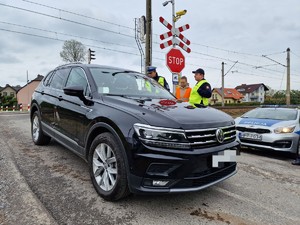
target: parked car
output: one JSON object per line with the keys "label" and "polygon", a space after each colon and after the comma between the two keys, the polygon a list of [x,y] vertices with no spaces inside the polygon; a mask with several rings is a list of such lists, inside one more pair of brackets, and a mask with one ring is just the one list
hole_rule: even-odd
{"label": "parked car", "polygon": [[298,108],[289,108],[279,107],[273,106],[275,107],[266,107],[258,108],[254,109],[235,119],[238,132],[238,136],[241,142],[241,146],[263,149],[296,153],[300,147],[300,143],[299,139],[300,135],[300,113]]}
{"label": "parked car", "polygon": [[167,193],[195,191],[208,187],[228,178],[236,173],[236,162],[220,162],[218,167],[212,167],[212,159],[214,155],[220,154],[226,150],[235,150],[240,146],[237,140],[234,120],[228,115],[218,110],[208,107],[193,108],[187,107],[189,103],[177,102],[174,96],[155,81],[140,73],[123,69],[104,66],[77,64],[68,64],[56,68],[45,77],[33,94],[31,106],[31,126],[33,142],[38,145],[48,144],[51,138],[80,156],[88,162],[92,182],[96,190],[105,200],[117,200],[126,196],[130,193]]}

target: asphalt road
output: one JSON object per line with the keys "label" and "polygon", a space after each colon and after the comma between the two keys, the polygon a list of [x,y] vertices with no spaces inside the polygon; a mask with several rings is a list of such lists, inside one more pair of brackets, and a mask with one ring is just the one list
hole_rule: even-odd
{"label": "asphalt road", "polygon": [[238,173],[229,179],[217,185],[198,192],[181,194],[144,196],[132,195],[125,199],[115,203],[107,202],[99,197],[93,187],[89,177],[87,163],[54,141],[47,146],[41,147],[35,146],[31,140],[29,114],[0,113],[0,225],[66,224],[70,225],[101,224],[151,224],[155,225],[164,224],[221,224],[242,225],[265,224],[292,225],[300,224],[300,167],[291,165],[291,158],[284,154],[274,154],[249,151],[243,152],[238,158]]}

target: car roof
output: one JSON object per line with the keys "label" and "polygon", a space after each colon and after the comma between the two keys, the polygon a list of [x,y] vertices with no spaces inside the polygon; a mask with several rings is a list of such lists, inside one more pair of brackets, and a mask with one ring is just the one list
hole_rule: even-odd
{"label": "car roof", "polygon": [[110,66],[105,65],[93,64],[85,64],[78,62],[73,62],[75,63],[70,63],[58,66],[58,67],[55,68],[57,69],[66,67],[79,66],[87,68],[95,68],[110,69],[124,71],[130,71],[136,73],[141,73],[136,71],[123,68]]}

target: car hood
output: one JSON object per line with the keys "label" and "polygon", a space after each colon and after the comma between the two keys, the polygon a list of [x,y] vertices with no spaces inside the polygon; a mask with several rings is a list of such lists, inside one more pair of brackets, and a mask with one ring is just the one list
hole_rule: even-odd
{"label": "car hood", "polygon": [[232,117],[225,113],[219,110],[210,107],[190,109],[186,107],[190,105],[185,102],[179,102],[175,99],[170,100],[162,99],[146,99],[145,101],[140,99],[133,99],[124,97],[116,96],[103,96],[103,101],[107,104],[117,107],[119,109],[138,116],[153,126],[174,128],[189,129],[200,129],[212,127],[220,127],[233,125],[234,121]]}
{"label": "car hood", "polygon": [[248,126],[252,126],[261,127],[259,126],[266,127],[277,127],[294,125],[296,121],[292,120],[287,120],[287,121],[271,119],[267,119],[249,118],[242,118],[240,117],[235,119],[236,125]]}

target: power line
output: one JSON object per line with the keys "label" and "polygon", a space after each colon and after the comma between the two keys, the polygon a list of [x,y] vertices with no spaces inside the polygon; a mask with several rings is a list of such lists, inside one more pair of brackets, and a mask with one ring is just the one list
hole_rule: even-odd
{"label": "power line", "polygon": [[[40,35],[33,34],[22,32],[16,31],[0,28],[0,30],[13,33],[21,34],[25,35],[30,36],[41,38],[52,40],[65,42],[66,40],[61,39],[57,38],[48,37]],[[140,56],[139,54],[135,53],[129,52],[113,49],[103,47],[92,45],[85,45],[88,46],[93,47],[109,51],[117,52],[127,54],[133,55]]]}
{"label": "power line", "polygon": [[292,54],[299,58],[300,58],[300,56],[296,54],[292,51],[290,51]]}
{"label": "power line", "polygon": [[120,27],[129,29],[133,30],[135,29],[127,26],[126,26],[118,24],[104,20],[103,20],[88,16],[77,13],[62,9],[58,8],[43,4],[31,1],[26,0],[22,0],[22,1],[33,4],[41,6],[48,8],[57,10],[59,11],[68,13],[74,15],[79,16],[85,18],[91,19],[97,21]]}
{"label": "power line", "polygon": [[98,27],[91,25],[79,22],[67,19],[66,19],[59,17],[44,13],[42,13],[35,11],[22,8],[14,6],[1,3],[0,4],[0,5],[24,11],[40,15],[44,16],[61,20],[75,24],[84,26],[100,30],[116,34],[132,38],[134,38],[134,36],[126,34],[119,32],[114,31],[103,28]]}
{"label": "power line", "polygon": [[55,31],[54,31],[43,29],[27,26],[11,23],[3,21],[0,21],[0,23],[24,28],[29,29],[35,30],[42,31],[55,34],[57,35],[58,34],[66,36],[74,37],[83,39],[93,41],[102,43],[107,44],[116,45],[124,47],[127,47],[135,49],[137,48],[127,45],[123,45],[115,43],[102,41],[94,39],[84,37],[75,35],[68,34]]}
{"label": "power line", "polygon": [[249,53],[241,52],[230,50],[220,48],[216,47],[214,47],[202,44],[196,43],[192,43],[195,45],[202,46],[204,47],[213,49],[225,52],[227,52],[235,54],[244,55],[258,57],[262,57],[259,55]]}
{"label": "power line", "polygon": [[267,54],[262,55],[263,57],[268,56],[282,54],[287,52],[285,51],[281,52],[283,51],[279,52],[278,52]]}
{"label": "power line", "polygon": [[[43,4],[27,0],[21,0],[28,3],[37,5],[48,8],[60,11],[60,12],[64,12],[81,17],[91,19],[96,21],[103,22],[108,24],[113,25],[120,27],[129,29],[133,30],[135,29],[124,25],[122,25],[118,24],[104,20],[88,16],[77,13],[59,8],[58,8]],[[192,44],[197,45],[213,49],[221,51],[228,52],[241,55],[244,55],[258,57],[262,57],[259,55],[249,53],[241,52],[215,47],[210,46],[198,43],[194,43]],[[268,54],[268,55],[272,55],[279,54],[287,52],[286,51],[282,52],[280,52]],[[160,36],[157,34],[153,34],[158,36]]]}

